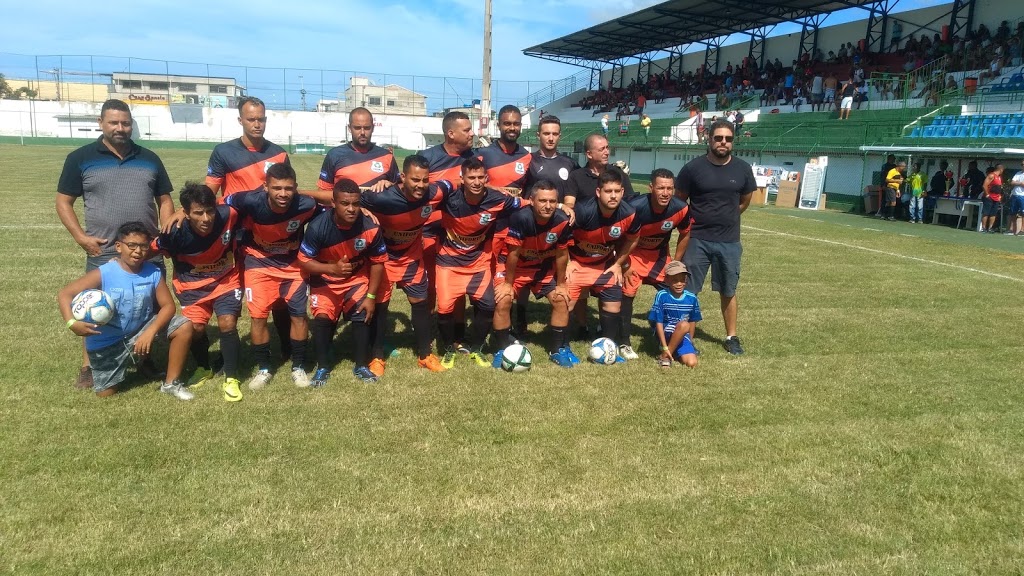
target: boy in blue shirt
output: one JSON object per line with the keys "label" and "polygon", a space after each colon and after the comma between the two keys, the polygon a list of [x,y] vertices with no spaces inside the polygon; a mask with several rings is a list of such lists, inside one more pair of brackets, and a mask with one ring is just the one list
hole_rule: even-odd
{"label": "boy in blue shirt", "polygon": [[658,290],[648,317],[660,345],[659,363],[663,367],[671,367],[673,358],[691,368],[697,366],[697,351],[692,342],[696,323],[702,319],[698,301],[693,293],[685,291],[688,273],[684,264],[678,261],[672,261],[665,268],[665,283],[669,286],[668,290]]}
{"label": "boy in blue shirt", "polygon": [[[58,295],[60,311],[69,329],[77,335],[85,337],[85,347],[91,363],[93,375],[93,389],[98,397],[109,397],[116,393],[129,362],[137,366],[140,359],[149,355],[154,341],[159,338],[169,340],[168,363],[165,381],[159,390],[182,400],[190,400],[194,397],[179,380],[192,337],[192,325],[185,317],[175,315],[175,304],[159,268],[146,260],[152,237],[142,222],[128,222],[118,229],[115,246],[118,256],[63,288]],[[71,310],[71,302],[76,295],[86,289],[101,289],[112,299],[115,309],[114,317],[104,326],[74,320]]]}

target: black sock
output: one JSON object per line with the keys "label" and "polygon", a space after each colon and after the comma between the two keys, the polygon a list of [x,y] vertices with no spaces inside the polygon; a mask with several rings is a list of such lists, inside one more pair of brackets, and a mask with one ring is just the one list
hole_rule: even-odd
{"label": "black sock", "polygon": [[620,335],[622,340],[621,344],[629,345],[631,340],[634,297],[623,296],[620,313],[621,321]]}
{"label": "black sock", "polygon": [[272,319],[280,342],[282,358],[288,358],[291,354],[290,343],[290,334],[291,318],[286,308],[274,308],[271,312]]}
{"label": "black sock", "polygon": [[312,332],[317,363],[317,367],[331,370],[333,366],[331,349],[334,334],[337,324],[324,317],[317,317],[312,320]]}
{"label": "black sock", "polygon": [[307,338],[300,339],[302,340],[292,339],[290,340],[291,344],[291,354],[292,368],[293,370],[297,368],[304,369],[307,343]]}
{"label": "black sock", "polygon": [[601,336],[610,339],[618,345],[619,329],[621,322],[620,315],[617,313],[607,312],[603,310],[600,310],[599,317],[602,332]]}
{"label": "black sock", "polygon": [[466,343],[466,331],[467,325],[465,321],[454,323],[453,341],[462,344]]}
{"label": "black sock", "polygon": [[372,323],[368,324],[362,321],[356,321],[352,323],[352,332],[354,340],[353,345],[353,357],[356,367],[368,366],[370,359],[370,343],[372,336]]}
{"label": "black sock", "polygon": [[550,339],[548,351],[550,354],[557,353],[560,348],[567,347],[566,341],[567,333],[566,327],[560,327],[550,326]]}
{"label": "black sock", "polygon": [[387,330],[389,301],[376,305],[374,313],[374,317],[372,318],[373,328],[372,333],[373,343],[371,353],[373,358],[385,359],[385,343]]}
{"label": "black sock", "polygon": [[255,362],[259,370],[270,370],[270,343],[253,345],[253,353]]}
{"label": "black sock", "polygon": [[502,329],[495,329],[493,332],[493,344],[496,350],[502,350],[512,343],[511,328],[506,328]]}
{"label": "black sock", "polygon": [[414,332],[416,351],[419,359],[424,359],[431,353],[431,340],[430,311],[426,301],[411,304],[411,320]]}
{"label": "black sock", "polygon": [[190,346],[190,351],[198,367],[202,369],[210,369],[210,360],[209,349],[210,343],[204,329],[202,336],[198,337],[193,336]]}
{"label": "black sock", "polygon": [[224,374],[226,378],[236,378],[237,376],[240,351],[240,338],[237,329],[225,332],[221,332],[219,337]]}
{"label": "black sock", "polygon": [[515,327],[525,327],[527,324],[527,304],[525,300],[523,301],[517,301],[515,306],[516,314],[516,318]]}
{"label": "black sock", "polygon": [[452,350],[455,342],[456,325],[453,312],[446,314],[438,314],[439,347],[439,351],[443,354]]}
{"label": "black sock", "polygon": [[479,352],[482,348],[491,329],[493,318],[493,310],[487,311],[483,310],[475,306],[474,311],[470,349],[475,352]]}

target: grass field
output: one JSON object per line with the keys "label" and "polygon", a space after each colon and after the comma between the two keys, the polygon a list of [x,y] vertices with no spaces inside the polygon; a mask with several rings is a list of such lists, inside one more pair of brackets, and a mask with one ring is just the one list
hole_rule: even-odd
{"label": "grass field", "polygon": [[[724,335],[715,294],[700,294],[706,317],[696,344],[703,351],[698,369],[660,371],[648,357],[624,366],[559,369],[542,361],[528,374],[508,376],[462,363],[445,375],[420,372],[406,348],[381,383],[370,387],[351,380],[347,360],[323,390],[297,390],[282,371],[269,388],[233,405],[221,401],[218,386],[206,387],[191,404],[159,395],[151,382],[105,401],[71,388],[81,349],[59,320],[54,293],[82,270],[82,252],[60,226],[52,209],[55,184],[68,148],[0,146],[1,215],[0,330],[0,572],[22,574],[596,574],[1018,574],[1024,571],[1024,387],[1021,383],[1020,298],[1024,284],[1024,241],[836,214],[754,207],[744,217],[744,266],[740,292],[740,326],[747,355],[730,358],[716,340]],[[175,184],[204,176],[205,151],[160,151]],[[321,158],[295,157],[301,187],[313,186]],[[646,312],[650,290],[637,300],[636,313]],[[532,349],[543,349],[536,322]],[[403,317],[408,312],[400,296],[395,306]]]}

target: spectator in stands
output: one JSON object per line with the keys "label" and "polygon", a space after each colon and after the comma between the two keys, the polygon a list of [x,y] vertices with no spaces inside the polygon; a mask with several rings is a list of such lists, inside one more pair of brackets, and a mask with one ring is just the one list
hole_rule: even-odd
{"label": "spectator in stands", "polygon": [[824,97],[824,80],[821,73],[815,73],[811,82],[811,86],[810,91],[811,97],[812,111],[820,111],[823,105]]}
{"label": "spectator in stands", "polygon": [[860,110],[863,102],[869,101],[868,86],[866,81],[861,81],[857,87],[857,91],[855,99],[857,109]]}
{"label": "spectator in stands", "polygon": [[852,77],[845,82],[840,90],[840,94],[841,100],[840,105],[839,116],[839,120],[848,119],[853,106],[854,98],[857,93],[857,87]]}
{"label": "spectator in stands", "polygon": [[652,121],[650,117],[646,114],[643,114],[640,124],[644,131],[645,141],[646,141],[649,135],[650,128]]}
{"label": "spectator in stands", "polygon": [[605,113],[600,122],[603,135],[607,138],[609,130],[609,115]]}
{"label": "spectator in stands", "polygon": [[646,106],[647,99],[642,93],[636,98],[635,109],[635,113],[639,115],[642,114]]}
{"label": "spectator in stands", "polygon": [[702,114],[700,114],[695,122],[696,128],[697,142],[702,143],[706,142],[706,126]]}
{"label": "spectator in stands", "polygon": [[1010,233],[1014,235],[1019,235],[1024,234],[1022,230],[1022,224],[1024,224],[1024,161],[1022,161],[1022,168],[1015,173],[1011,181],[1014,186],[1012,192],[1010,210],[1011,216],[1010,229]]}
{"label": "spectator in stands", "polygon": [[830,71],[824,82],[824,103],[831,109],[833,104],[837,102],[835,97],[838,85],[838,81],[834,73]]}
{"label": "spectator in stands", "polygon": [[986,176],[978,167],[977,161],[969,161],[968,169],[964,175],[966,181],[966,189],[962,187],[960,193],[963,196],[967,196],[971,198],[980,198],[983,191],[983,186]]}
{"label": "spectator in stands", "polygon": [[792,104],[793,102],[794,112],[799,112],[800,106],[805,103],[805,95],[804,88],[798,84],[793,91]]}
{"label": "spectator in stands", "polygon": [[838,58],[835,52],[835,51],[830,50],[828,53],[827,60],[826,58],[826,63],[830,65],[832,64],[836,64],[838,62]]}
{"label": "spectator in stands", "polygon": [[735,115],[734,123],[735,127],[735,134],[737,138],[743,134],[742,131],[744,120],[744,116],[741,110],[736,110]]}
{"label": "spectator in stands", "polygon": [[945,90],[955,90],[959,88],[959,87],[953,75],[951,74],[946,77]]}
{"label": "spectator in stands", "polygon": [[982,229],[982,233],[996,233],[999,225],[999,218],[1002,202],[1002,173],[1004,168],[1002,164],[997,164],[996,166],[987,168],[987,174],[982,186],[983,190]]}
{"label": "spectator in stands", "polygon": [[902,25],[899,20],[893,19],[891,39],[888,51],[891,52],[898,52],[902,34]]}
{"label": "spectator in stands", "polygon": [[983,84],[986,79],[995,79],[1000,75],[1002,67],[1002,57],[998,55],[994,55],[989,63],[988,69],[983,71],[979,75],[979,85]]}

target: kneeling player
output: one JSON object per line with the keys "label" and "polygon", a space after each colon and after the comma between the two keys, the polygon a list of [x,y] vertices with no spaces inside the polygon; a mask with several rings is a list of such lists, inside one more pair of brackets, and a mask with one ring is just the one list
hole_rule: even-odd
{"label": "kneeling player", "polygon": [[572,237],[568,216],[558,209],[558,194],[554,184],[542,179],[531,190],[531,209],[522,209],[510,216],[505,244],[507,251],[504,277],[495,280],[496,307],[493,324],[497,351],[493,365],[500,366],[501,351],[513,342],[510,334],[511,322],[510,312],[516,295],[528,287],[536,297],[546,297],[552,306],[548,352],[551,360],[562,367],[573,366],[571,354],[565,344],[569,302],[566,275],[568,260],[568,247]]}
{"label": "kneeling player", "polygon": [[[100,397],[113,396],[122,381],[129,362],[137,366],[141,358],[149,356],[154,340],[166,338],[169,342],[168,359],[165,381],[159,390],[182,400],[190,400],[194,397],[179,380],[192,336],[192,329],[187,318],[175,315],[175,304],[158,267],[146,260],[152,237],[142,222],[129,222],[119,228],[114,246],[118,256],[63,288],[58,295],[59,308],[68,328],[77,335],[85,337],[85,347],[92,367],[94,392]],[[70,304],[77,294],[88,289],[101,289],[113,300],[115,315],[110,321],[102,326],[74,320]]]}
{"label": "kneeling player", "polygon": [[376,292],[384,277],[384,263],[388,257],[379,226],[361,213],[361,191],[353,180],[342,179],[335,183],[333,193],[334,211],[320,214],[310,222],[300,249],[299,260],[302,270],[309,275],[310,297],[313,316],[313,335],[318,364],[312,385],[320,388],[328,380],[333,363],[331,357],[332,340],[340,317],[353,323],[355,376],[364,382],[377,382],[377,377],[369,368],[370,345],[374,338],[374,317]]}
{"label": "kneeling player", "polygon": [[575,206],[576,220],[573,232],[573,242],[569,249],[570,260],[567,273],[567,280],[571,302],[569,308],[573,309],[577,302],[589,292],[597,295],[600,305],[599,315],[602,335],[618,343],[621,320],[620,316],[622,295],[623,269],[638,240],[634,209],[623,200],[622,177],[616,171],[605,171],[599,175],[595,200],[581,202]]}
{"label": "kneeling player", "polygon": [[206,326],[215,313],[220,334],[219,338],[226,379],[222,386],[224,400],[231,402],[242,400],[237,378],[240,344],[236,323],[241,310],[241,284],[239,271],[234,262],[235,232],[240,220],[236,211],[228,205],[217,205],[216,196],[210,188],[202,184],[191,182],[186,184],[180,195],[180,203],[187,218],[169,233],[161,234],[153,243],[153,249],[173,259],[173,286],[184,316],[192,322],[194,332],[190,349],[199,369],[190,382],[190,388],[198,388],[212,377]]}
{"label": "kneeling player", "polygon": [[659,363],[663,367],[670,367],[674,359],[691,368],[697,365],[697,352],[692,341],[696,323],[702,319],[698,301],[693,293],[685,291],[688,273],[684,264],[679,261],[672,261],[666,267],[666,282],[668,289],[658,290],[648,317],[660,345]]}
{"label": "kneeling player", "polygon": [[669,253],[670,238],[674,229],[679,229],[679,235],[674,252],[674,260],[681,260],[688,239],[690,222],[687,203],[675,196],[674,175],[666,169],[657,169],[651,175],[650,194],[637,196],[628,202],[636,210],[635,223],[639,228],[637,246],[629,256],[629,270],[625,273],[621,313],[622,324],[619,354],[628,360],[639,358],[630,343],[633,324],[633,301],[641,285],[648,284],[660,289],[665,288],[665,267],[673,258]]}

